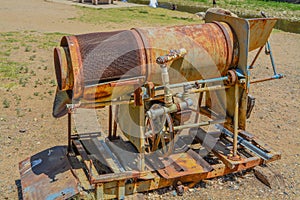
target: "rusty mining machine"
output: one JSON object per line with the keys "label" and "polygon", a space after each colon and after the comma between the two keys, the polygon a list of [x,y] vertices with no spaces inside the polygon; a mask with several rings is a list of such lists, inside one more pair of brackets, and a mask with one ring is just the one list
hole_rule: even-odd
{"label": "rusty mining machine", "polygon": [[[180,182],[184,184],[195,184],[202,180],[248,169],[279,159],[280,155],[246,131],[246,120],[250,115],[255,99],[249,95],[249,87],[253,83],[282,78],[276,71],[268,39],[277,18],[267,18],[245,19],[207,11],[204,24],[168,27],[146,28],[135,28],[128,30],[95,33],[63,37],[60,46],[54,49],[54,60],[56,76],[58,84],[53,109],[53,116],[57,118],[68,115],[68,145],[51,148],[30,157],[19,164],[24,199],[74,199],[78,198],[95,199],[123,199],[128,195],[170,186]],[[73,123],[80,114],[80,109],[96,112],[105,107],[107,114],[108,129],[91,132],[80,131],[72,133]],[[274,74],[267,78],[250,80],[250,72],[263,47],[270,56]],[[248,53],[254,50],[258,51],[253,61],[248,63]],[[88,126],[99,122],[97,121],[84,123]],[[91,114],[83,116],[87,121]]]}

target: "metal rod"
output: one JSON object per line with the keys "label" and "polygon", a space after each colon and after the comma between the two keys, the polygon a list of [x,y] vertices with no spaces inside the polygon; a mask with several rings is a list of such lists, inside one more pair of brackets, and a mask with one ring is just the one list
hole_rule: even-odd
{"label": "metal rod", "polygon": [[89,108],[93,106],[94,104],[94,107],[99,107],[103,106],[103,107],[111,105],[129,104],[133,104],[134,102],[133,100],[130,99],[126,100],[116,100],[112,101],[96,102],[90,102],[84,101],[80,102],[80,105],[77,105],[79,106],[75,108],[83,107],[81,108],[89,107]]}
{"label": "metal rod", "polygon": [[[265,160],[268,160],[272,158],[272,155],[269,154],[265,152],[261,149],[257,147],[240,136],[238,136],[238,143],[245,147],[249,150],[251,151],[260,157]],[[233,136],[234,134],[230,131],[222,126],[223,125],[217,124],[216,123],[216,128],[220,130],[223,133],[229,137],[233,138]]]}
{"label": "metal rod", "polygon": [[72,152],[71,145],[71,111],[69,111],[68,114],[68,149],[67,147],[68,153],[70,153]]}
{"label": "metal rod", "polygon": [[191,90],[190,93],[195,93],[204,92],[218,90],[226,89],[232,87],[230,86],[224,86],[220,85],[216,85],[214,86],[207,87]]}
{"label": "metal rod", "polygon": [[[196,84],[210,83],[215,82],[228,80],[229,79],[228,76],[224,76],[226,77],[221,77],[209,79],[205,79],[194,81],[187,82],[174,84],[170,84],[169,87],[170,89],[175,88],[182,87],[187,85],[191,85],[192,87],[196,87]],[[159,90],[163,90],[164,88],[164,86],[157,86],[153,89],[156,91]]]}
{"label": "metal rod", "polygon": [[237,82],[235,85],[235,104],[234,121],[234,128],[233,145],[233,156],[234,158],[237,157],[237,145],[238,131],[238,127],[239,111],[238,113],[239,107],[239,86]]}
{"label": "metal rod", "polygon": [[[138,156],[139,166],[139,170],[142,171],[140,172],[145,171],[145,141],[145,137],[144,139],[145,133],[144,124],[145,124],[144,120],[140,120],[139,125],[139,136],[140,148],[140,152]],[[139,109],[139,116],[145,116],[144,109],[141,107],[145,105],[141,105]]]}
{"label": "metal rod", "polygon": [[116,105],[114,118],[113,133],[113,139],[116,139],[117,137],[117,119],[119,107],[119,105]]}
{"label": "metal rod", "polygon": [[276,68],[273,56],[271,48],[269,41],[267,41],[267,45],[266,43],[268,49],[268,53],[269,53],[272,66],[273,70],[274,76],[277,75]]}
{"label": "metal rod", "polygon": [[[266,46],[266,54],[269,54],[273,70],[274,76],[275,76],[277,75],[276,68],[272,52],[271,47],[269,41],[267,41]],[[264,18],[268,18],[264,12],[261,12],[261,14]]]}
{"label": "metal rod", "polygon": [[202,126],[205,126],[213,124],[223,123],[227,120],[223,119],[219,119],[217,120],[213,120],[202,122],[197,123],[193,124],[187,124],[178,126],[174,126],[174,131],[179,130],[190,128],[194,128]]}
{"label": "metal rod", "polygon": [[261,46],[256,55],[255,56],[255,57],[249,67],[249,69],[253,69],[254,64],[256,61],[262,50],[264,46]]}
{"label": "metal rod", "polygon": [[108,138],[111,139],[112,135],[112,105],[109,105],[109,127],[108,134]]}
{"label": "metal rod", "polygon": [[[199,95],[198,102],[197,112],[201,111],[200,110],[201,105],[204,93],[202,91]],[[200,114],[197,113],[195,117],[195,119],[194,123],[197,123],[199,119]],[[200,85],[200,89],[205,87],[206,84],[204,83]]]}
{"label": "metal rod", "polygon": [[250,84],[259,83],[259,82],[263,82],[271,80],[279,79],[284,77],[285,76],[281,74],[278,74],[274,75],[275,76],[259,79],[258,79],[250,81]]}

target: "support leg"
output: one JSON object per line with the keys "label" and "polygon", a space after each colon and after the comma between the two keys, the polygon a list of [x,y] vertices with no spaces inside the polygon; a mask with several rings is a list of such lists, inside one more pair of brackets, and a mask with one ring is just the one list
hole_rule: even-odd
{"label": "support leg", "polygon": [[235,104],[234,121],[234,129],[233,146],[233,152],[232,159],[237,159],[238,157],[237,152],[237,148],[238,132],[238,127],[239,111],[239,86],[237,82],[235,85]]}
{"label": "support leg", "polygon": [[71,124],[71,112],[68,112],[68,147],[67,148],[68,154],[71,154],[72,153],[71,140],[71,127],[72,129]]}
{"label": "support leg", "polygon": [[111,139],[112,137],[112,105],[110,105],[109,108],[109,123],[108,138]]}

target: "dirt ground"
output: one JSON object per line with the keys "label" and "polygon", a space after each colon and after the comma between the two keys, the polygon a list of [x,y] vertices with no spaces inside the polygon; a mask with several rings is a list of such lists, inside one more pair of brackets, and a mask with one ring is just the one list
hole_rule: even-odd
{"label": "dirt ground", "polygon": [[[190,188],[182,197],[176,196],[173,189],[166,189],[144,195],[148,199],[169,198],[182,199],[300,199],[300,94],[300,58],[299,54],[300,42],[300,35],[278,31],[274,31],[270,38],[278,72],[286,75],[284,79],[256,84],[252,85],[250,93],[256,98],[256,105],[248,122],[248,131],[256,135],[274,149],[282,153],[282,159],[273,163],[269,166],[278,176],[278,186],[272,189],[266,186],[256,179],[252,171],[245,174],[236,174],[202,182],[194,188]],[[25,45],[15,49],[9,56],[12,61],[21,62],[30,59],[29,70],[33,71],[32,76],[24,88],[20,85],[9,88],[2,86],[11,83],[10,78],[1,80],[0,96],[0,199],[18,199],[18,193],[17,186],[19,178],[18,163],[29,156],[48,148],[59,145],[65,145],[67,141],[67,118],[55,119],[51,116],[55,89],[53,61],[51,49],[39,49],[33,45],[31,49],[38,49],[27,52]],[[4,33],[14,31],[19,32],[19,37],[25,37],[28,32],[34,37],[42,37],[43,33],[58,32],[73,34],[99,31],[103,31],[103,27],[98,27],[92,24],[66,20],[78,16],[77,8],[71,6],[39,0],[11,0],[9,1],[1,1],[0,14],[0,32]],[[258,78],[272,75],[272,68],[268,57],[263,57],[258,60],[255,68],[252,73],[252,77]],[[5,99],[10,103],[9,107],[3,103]],[[6,50],[2,45],[1,50]],[[132,27],[128,23],[128,28]],[[254,53],[250,53],[252,58]]]}

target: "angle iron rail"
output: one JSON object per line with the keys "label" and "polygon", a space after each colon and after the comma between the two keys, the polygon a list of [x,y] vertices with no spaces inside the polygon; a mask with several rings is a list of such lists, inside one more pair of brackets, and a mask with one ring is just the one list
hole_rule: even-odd
{"label": "angle iron rail", "polygon": [[[247,141],[240,136],[238,136],[238,144],[240,144],[248,149],[253,152],[260,157],[265,160],[268,160],[272,158],[272,155],[269,154],[265,152],[259,148]],[[233,133],[219,124],[216,124],[215,127],[223,133],[227,135],[229,137],[233,138]]]}

